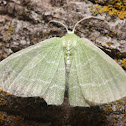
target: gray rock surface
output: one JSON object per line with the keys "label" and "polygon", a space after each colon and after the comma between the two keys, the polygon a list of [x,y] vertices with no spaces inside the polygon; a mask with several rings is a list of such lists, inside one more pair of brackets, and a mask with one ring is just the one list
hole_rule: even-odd
{"label": "gray rock surface", "polygon": [[[37,43],[41,41],[55,36],[62,37],[66,32],[64,28],[60,25],[55,23],[48,23],[53,19],[61,22],[68,26],[70,31],[74,27],[75,23],[84,17],[92,16],[92,12],[90,10],[90,6],[95,4],[87,0],[49,0],[0,0],[0,60],[2,60],[13,53],[14,53],[29,46]],[[68,105],[54,106],[48,106],[43,100],[39,98],[19,98],[15,96],[9,95],[2,91],[0,93],[0,125],[7,126],[52,126],[59,126],[67,124],[74,126],[106,126],[115,126],[126,125],[126,100],[125,98],[119,101],[112,103],[108,105],[97,106],[89,108],[72,107]],[[78,36],[87,38],[89,39],[113,58],[121,59],[122,58],[126,58],[126,19],[121,20],[117,17],[110,17],[107,13],[103,13],[96,16],[104,19],[107,23],[102,21],[94,20],[88,20],[84,21],[78,25],[75,32]]]}

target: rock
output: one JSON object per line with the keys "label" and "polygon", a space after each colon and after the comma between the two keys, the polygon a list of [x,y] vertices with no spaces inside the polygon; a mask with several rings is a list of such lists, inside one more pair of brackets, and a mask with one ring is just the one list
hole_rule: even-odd
{"label": "rock", "polygon": [[[102,18],[106,21],[92,20],[87,20],[80,23],[77,27],[75,32],[78,36],[87,38],[91,40],[95,44],[113,58],[118,60],[118,62],[123,64],[122,68],[125,68],[124,61],[126,57],[126,24],[125,20],[121,20],[117,17],[111,17],[108,13],[94,14],[93,9],[96,3],[87,0],[83,1],[78,0],[78,1],[71,0],[71,2],[64,0],[26,0],[1,0],[0,3],[0,60],[2,60],[13,53],[44,40],[55,36],[60,37],[64,36],[66,32],[64,28],[60,25],[55,23],[48,23],[53,19],[61,22],[68,26],[69,30],[72,30],[76,22],[83,18],[83,17],[87,17],[95,14],[98,18]],[[1,91],[0,94],[0,125],[15,126],[23,125],[26,126],[47,126],[56,125],[54,126],[65,125],[79,126],[88,125],[92,126],[101,125],[99,126],[106,125],[112,126],[126,125],[125,107],[126,103],[126,98],[107,105],[97,106],[88,108],[74,107],[68,105],[54,106],[48,106],[43,99],[39,98],[22,98],[11,95],[9,95],[5,92]],[[106,1],[101,4],[104,5]]]}

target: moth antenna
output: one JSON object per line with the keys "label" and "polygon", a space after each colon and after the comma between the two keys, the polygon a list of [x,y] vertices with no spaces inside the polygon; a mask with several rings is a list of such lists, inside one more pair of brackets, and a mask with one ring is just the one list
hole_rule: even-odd
{"label": "moth antenna", "polygon": [[67,26],[60,22],[55,20],[51,20],[50,22],[49,20],[49,23],[53,22],[61,24],[64,28],[65,26],[65,28],[68,34],[70,32],[67,27]]}
{"label": "moth antenna", "polygon": [[106,21],[104,19],[96,17],[90,16],[86,18],[85,17],[76,23],[73,29],[73,33],[74,33],[76,26],[81,22],[85,20],[92,19],[97,19],[102,21]]}

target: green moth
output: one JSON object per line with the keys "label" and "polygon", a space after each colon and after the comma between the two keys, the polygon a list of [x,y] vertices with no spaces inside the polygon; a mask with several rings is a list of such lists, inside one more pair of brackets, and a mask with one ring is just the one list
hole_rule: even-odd
{"label": "green moth", "polygon": [[[24,97],[33,97],[38,96],[44,99],[49,105],[51,104],[58,105],[62,104],[64,100],[64,95],[67,91],[67,96],[69,100],[69,104],[73,106],[83,106],[87,107],[93,105],[97,105],[111,102],[122,98],[126,96],[126,74],[124,70],[112,59],[101,50],[92,43],[92,42],[85,38],[81,38],[74,34],[74,31],[70,33],[67,29],[68,33],[66,35],[60,38],[56,37],[43,41],[35,45],[33,45],[14,54],[13,54],[4,60],[0,62],[0,89],[1,89],[14,95]],[[81,19],[75,26],[74,28],[75,30],[76,25],[85,19]]]}

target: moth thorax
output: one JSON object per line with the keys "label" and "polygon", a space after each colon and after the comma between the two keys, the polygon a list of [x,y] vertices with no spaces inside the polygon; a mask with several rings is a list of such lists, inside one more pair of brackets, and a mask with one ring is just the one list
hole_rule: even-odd
{"label": "moth thorax", "polygon": [[71,66],[70,59],[70,41],[68,41],[67,46],[66,48],[67,52],[66,65],[66,70],[69,74],[70,70],[70,64]]}

